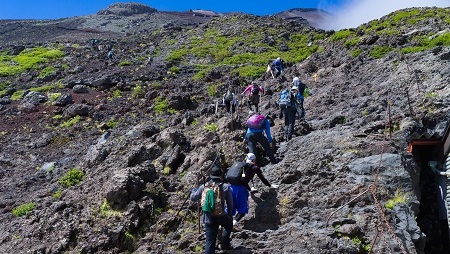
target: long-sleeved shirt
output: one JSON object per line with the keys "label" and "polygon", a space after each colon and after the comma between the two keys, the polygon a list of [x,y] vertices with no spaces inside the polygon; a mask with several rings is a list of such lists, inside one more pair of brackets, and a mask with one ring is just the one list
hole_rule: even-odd
{"label": "long-sleeved shirt", "polygon": [[[252,89],[253,85],[254,84],[250,84],[250,85],[246,87],[246,88],[242,93],[242,95],[249,95],[250,97]],[[264,89],[260,86],[258,86],[259,91],[263,94],[265,93]]]}
{"label": "long-sleeved shirt", "polygon": [[262,132],[264,130],[266,135],[269,142],[270,143],[271,143],[273,139],[272,138],[270,128],[270,123],[268,119],[266,119],[268,118],[264,119],[264,125],[262,129],[259,129],[247,128],[247,133],[251,133]]}
{"label": "long-sleeved shirt", "polygon": [[[222,183],[222,204],[226,205],[228,213],[230,213],[227,215],[231,216],[231,211],[233,211],[233,199],[231,191],[229,187],[230,185],[227,183]],[[205,185],[204,184],[199,186],[199,188],[194,188],[191,192],[191,193],[190,197],[191,201],[196,201],[201,199],[202,193],[204,189]],[[203,221],[206,224],[210,224],[213,219],[213,216],[208,212],[204,212],[204,216]],[[225,211],[225,207],[223,207],[223,214],[226,215]],[[220,181],[216,180],[212,180],[210,181],[215,181],[217,183],[221,183]]]}
{"label": "long-sleeved shirt", "polygon": [[249,183],[253,178],[256,174],[260,179],[266,186],[270,187],[271,185],[267,179],[264,176],[262,172],[260,167],[255,164],[251,163],[246,164],[248,165],[245,172],[245,176],[243,180],[244,183],[246,188],[250,191],[251,189],[249,185]]}

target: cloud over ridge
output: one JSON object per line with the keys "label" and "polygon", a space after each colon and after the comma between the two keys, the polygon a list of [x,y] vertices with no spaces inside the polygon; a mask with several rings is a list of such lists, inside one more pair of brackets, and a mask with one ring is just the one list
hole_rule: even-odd
{"label": "cloud over ridge", "polygon": [[321,1],[318,7],[319,8],[326,10],[334,15],[333,18],[323,23],[321,28],[328,30],[338,30],[346,28],[354,28],[362,24],[381,17],[400,9],[415,7],[450,7],[450,0],[376,0],[378,1],[370,0],[349,0],[339,5],[328,3],[331,1]]}

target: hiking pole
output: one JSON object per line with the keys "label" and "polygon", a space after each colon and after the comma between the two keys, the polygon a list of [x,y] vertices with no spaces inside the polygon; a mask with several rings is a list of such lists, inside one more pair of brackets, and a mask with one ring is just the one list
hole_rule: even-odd
{"label": "hiking pole", "polygon": [[178,210],[175,216],[175,217],[179,217],[178,216],[180,212],[183,208],[188,199],[189,199],[190,195],[189,193],[183,202],[181,206]]}

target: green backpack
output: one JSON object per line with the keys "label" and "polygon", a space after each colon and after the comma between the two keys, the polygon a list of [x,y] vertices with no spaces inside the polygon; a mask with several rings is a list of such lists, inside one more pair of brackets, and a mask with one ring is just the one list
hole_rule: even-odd
{"label": "green backpack", "polygon": [[201,202],[202,206],[202,210],[205,212],[211,213],[211,215],[215,216],[219,216],[223,214],[222,188],[222,183],[221,183],[210,182],[206,183],[202,193]]}

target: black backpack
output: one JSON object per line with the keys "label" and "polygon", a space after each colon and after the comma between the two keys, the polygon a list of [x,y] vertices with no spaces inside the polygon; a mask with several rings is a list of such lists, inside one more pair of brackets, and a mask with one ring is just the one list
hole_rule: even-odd
{"label": "black backpack", "polygon": [[251,94],[256,95],[260,94],[259,93],[259,86],[257,84],[253,84],[251,91]]}
{"label": "black backpack", "polygon": [[227,171],[225,177],[225,178],[230,184],[237,185],[242,185],[244,184],[244,180],[245,174],[244,176],[246,170],[247,164],[246,162],[235,162]]}

